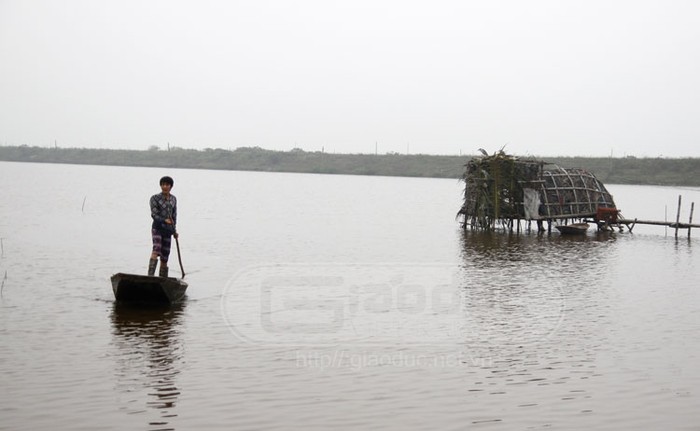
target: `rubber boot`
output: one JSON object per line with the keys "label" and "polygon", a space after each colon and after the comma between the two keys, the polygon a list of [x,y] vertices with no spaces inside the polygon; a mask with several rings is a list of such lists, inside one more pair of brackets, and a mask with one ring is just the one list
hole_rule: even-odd
{"label": "rubber boot", "polygon": [[167,263],[161,261],[160,269],[159,274],[160,277],[168,277],[168,268]]}
{"label": "rubber boot", "polygon": [[150,276],[154,276],[155,274],[155,272],[158,261],[157,259],[152,258],[149,260],[148,271],[148,275]]}

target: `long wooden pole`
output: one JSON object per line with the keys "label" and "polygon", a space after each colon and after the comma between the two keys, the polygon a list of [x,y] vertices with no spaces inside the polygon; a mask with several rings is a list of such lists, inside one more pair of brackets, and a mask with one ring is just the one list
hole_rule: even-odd
{"label": "long wooden pole", "polygon": [[182,279],[183,278],[185,277],[185,273],[182,262],[181,255],[180,251],[179,240],[177,236],[175,236],[176,245],[178,257],[178,259],[182,275]]}

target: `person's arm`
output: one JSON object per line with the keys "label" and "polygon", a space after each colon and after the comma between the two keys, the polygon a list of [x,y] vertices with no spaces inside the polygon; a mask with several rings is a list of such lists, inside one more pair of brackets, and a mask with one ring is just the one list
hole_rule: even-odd
{"label": "person's arm", "polygon": [[173,196],[171,197],[172,201],[172,212],[171,217],[173,225],[176,225],[177,221],[177,199]]}
{"label": "person's arm", "polygon": [[172,197],[173,201],[172,200],[173,206],[172,212],[171,216],[173,225],[175,227],[175,231],[173,235],[176,239],[179,238],[179,234],[177,231],[176,225],[177,215],[177,199],[174,197]]}
{"label": "person's arm", "polygon": [[160,215],[159,208],[159,204],[157,200],[157,195],[155,195],[150,198],[150,202],[151,216],[154,221],[159,222],[163,222],[165,219]]}

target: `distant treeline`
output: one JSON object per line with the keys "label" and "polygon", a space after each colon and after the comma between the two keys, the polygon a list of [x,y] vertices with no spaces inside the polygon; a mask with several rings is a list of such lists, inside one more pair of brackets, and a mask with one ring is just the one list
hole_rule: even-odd
{"label": "distant treeline", "polygon": [[[175,148],[164,150],[153,147],[148,150],[124,150],[73,148],[54,148],[19,146],[0,146],[0,160],[5,161],[155,167],[227,170],[264,171],[333,174],[452,178],[460,178],[464,171],[464,166],[471,156],[406,155],[397,153],[383,154],[331,154],[323,152],[309,152],[298,149],[285,152],[268,150],[257,147],[246,147],[233,150],[211,149],[198,150]],[[615,184],[642,184],[688,186],[700,186],[700,158],[675,159],[626,157],[620,158],[557,157],[541,158],[546,162],[569,168],[576,167],[588,170],[604,183]]]}

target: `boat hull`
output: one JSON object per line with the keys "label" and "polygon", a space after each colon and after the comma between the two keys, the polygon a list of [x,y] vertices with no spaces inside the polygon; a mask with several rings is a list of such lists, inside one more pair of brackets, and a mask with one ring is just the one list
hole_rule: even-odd
{"label": "boat hull", "polygon": [[570,235],[585,235],[589,227],[589,223],[575,223],[573,224],[556,226],[556,230],[557,228],[561,234]]}
{"label": "boat hull", "polygon": [[188,284],[181,279],[169,277],[160,277],[134,274],[118,273],[111,276],[111,282],[116,301],[131,302],[172,303],[180,301],[184,298]]}

